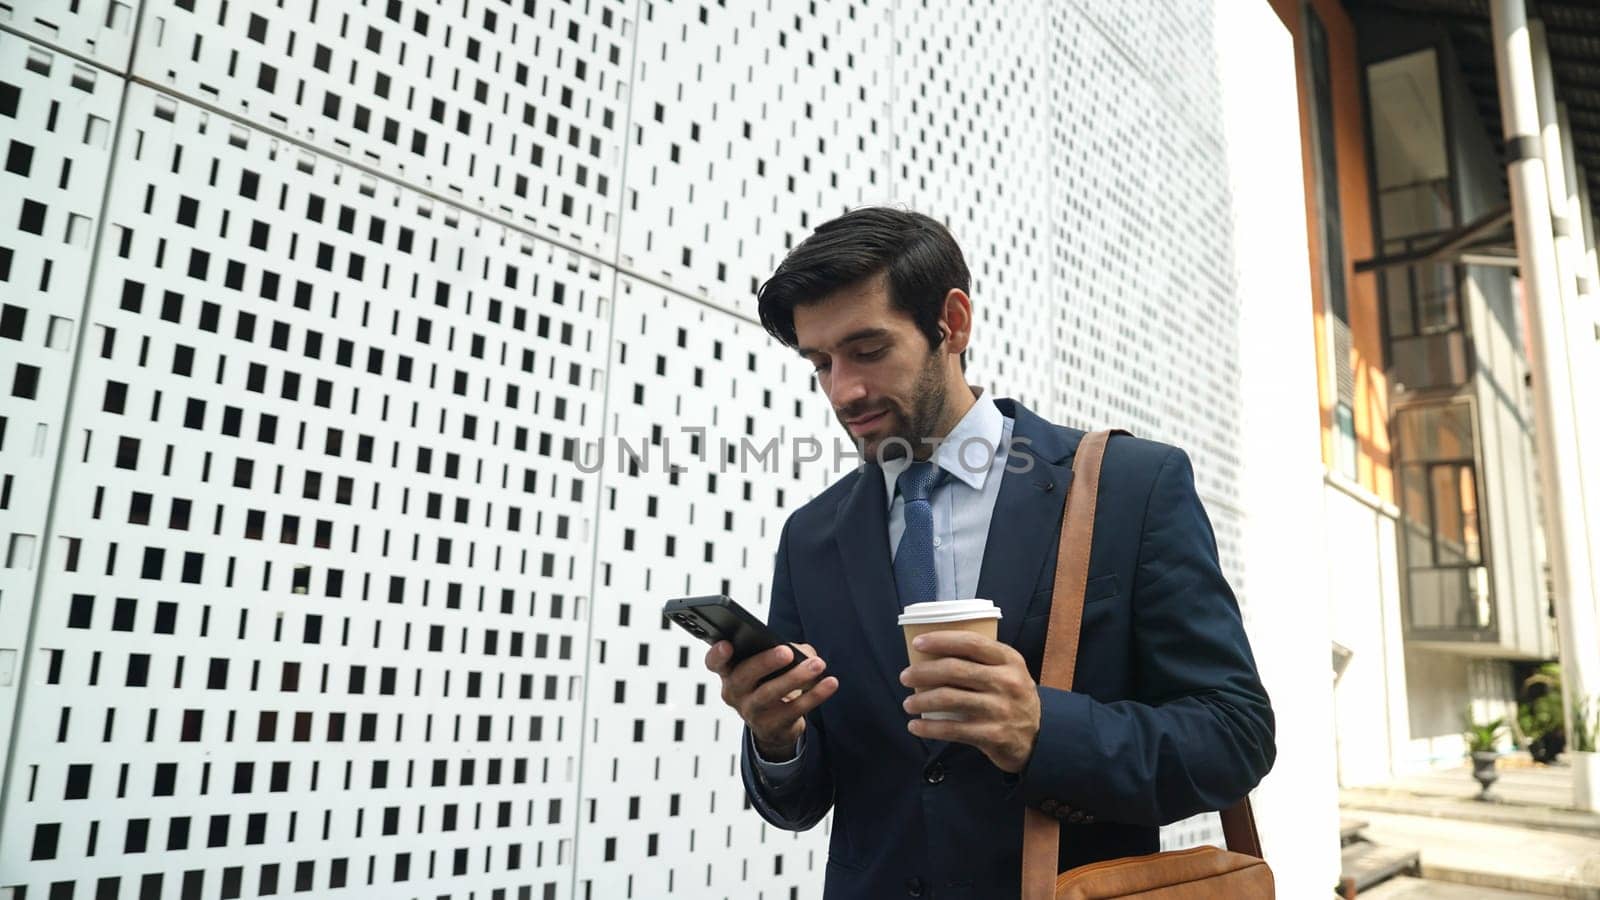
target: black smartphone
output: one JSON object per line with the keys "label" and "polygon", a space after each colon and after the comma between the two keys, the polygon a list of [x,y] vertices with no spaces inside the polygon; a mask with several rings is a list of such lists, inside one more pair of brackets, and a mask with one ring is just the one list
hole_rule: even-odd
{"label": "black smartphone", "polygon": [[780,638],[756,617],[724,594],[674,599],[667,602],[663,609],[663,615],[706,643],[711,644],[725,640],[733,645],[733,665],[779,645],[788,645],[795,655],[788,664],[762,678],[761,684],[792,669],[808,657],[801,648]]}

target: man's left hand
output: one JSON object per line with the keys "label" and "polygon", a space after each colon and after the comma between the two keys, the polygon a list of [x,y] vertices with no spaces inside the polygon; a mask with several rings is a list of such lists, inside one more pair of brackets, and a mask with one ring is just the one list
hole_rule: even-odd
{"label": "man's left hand", "polygon": [[964,721],[912,718],[907,729],[918,738],[966,743],[980,749],[1002,772],[1021,773],[1031,756],[1040,725],[1040,708],[1037,689],[1023,658],[1012,646],[968,632],[936,630],[917,637],[917,649],[938,658],[912,665],[900,674],[901,683],[919,691],[905,700],[904,709],[914,715],[930,711],[951,712],[963,715]]}

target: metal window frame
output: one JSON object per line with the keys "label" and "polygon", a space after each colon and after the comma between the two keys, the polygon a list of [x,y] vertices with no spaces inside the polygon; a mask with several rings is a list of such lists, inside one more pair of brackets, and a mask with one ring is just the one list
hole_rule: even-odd
{"label": "metal window frame", "polygon": [[[1427,479],[1426,497],[1430,560],[1428,565],[1414,565],[1406,532],[1408,518],[1402,493],[1397,499],[1400,515],[1397,525],[1399,532],[1397,561],[1401,572],[1402,610],[1402,634],[1405,639],[1460,643],[1499,643],[1499,596],[1494,587],[1495,563],[1493,536],[1490,529],[1482,466],[1483,438],[1476,399],[1471,394],[1450,397],[1418,398],[1394,408],[1390,422],[1394,468],[1398,479],[1401,469],[1408,466],[1426,468],[1434,464],[1468,464],[1472,466],[1478,503],[1479,564],[1444,566],[1437,564],[1437,537],[1431,479]],[[1489,616],[1486,624],[1476,628],[1418,626],[1415,622],[1410,581],[1413,569],[1464,571],[1480,567],[1487,570],[1490,586]],[[1404,413],[1452,405],[1464,406],[1467,410],[1472,434],[1473,458],[1456,457],[1401,462],[1406,452],[1398,420]]]}
{"label": "metal window frame", "polygon": [[[1454,133],[1455,118],[1446,99],[1449,86],[1455,85],[1444,65],[1448,42],[1439,39],[1378,59],[1360,61],[1360,87],[1364,118],[1364,141],[1367,157],[1369,205],[1375,246],[1382,248],[1389,240],[1410,241],[1436,233],[1420,233],[1403,237],[1388,237],[1382,226],[1379,180],[1376,163],[1376,147],[1370,84],[1370,71],[1373,66],[1419,53],[1432,51],[1438,89],[1447,172],[1448,193],[1451,203],[1451,222],[1454,229],[1460,218],[1459,166],[1451,137]],[[1389,327],[1389,293],[1384,279],[1377,278],[1382,365],[1386,374],[1394,369],[1392,346],[1394,340]],[[1471,332],[1461,294],[1464,266],[1454,265],[1456,313],[1463,341],[1470,342]],[[1471,381],[1476,375],[1475,354],[1466,352],[1466,370],[1461,383],[1448,386],[1448,390],[1455,391]],[[1407,278],[1411,296],[1415,296],[1415,264],[1408,267]],[[1373,270],[1369,260],[1355,262],[1356,271],[1364,273]],[[1446,385],[1412,390],[1421,392],[1446,390]],[[1411,306],[1411,318],[1415,329],[1416,310],[1414,302]]]}
{"label": "metal window frame", "polygon": [[[1429,517],[1431,564],[1421,568],[1444,569],[1467,569],[1488,566],[1483,547],[1482,499],[1479,484],[1479,465],[1475,459],[1463,457],[1404,463],[1400,467],[1419,468],[1425,470],[1426,500]],[[1474,522],[1478,536],[1478,561],[1463,563],[1444,563],[1440,561],[1439,538],[1439,523],[1437,519],[1437,506],[1432,474],[1435,469],[1445,467],[1457,469],[1465,467],[1472,471],[1476,505],[1474,513]]]}
{"label": "metal window frame", "polygon": [[[1317,239],[1322,251],[1319,268],[1324,297],[1324,314],[1350,325],[1350,279],[1343,270],[1349,262],[1344,236],[1345,217],[1340,190],[1338,149],[1334,134],[1337,130],[1330,35],[1326,26],[1310,0],[1302,0],[1302,16],[1308,24],[1303,65],[1310,90],[1311,109],[1310,122],[1314,183],[1319,223]],[[1311,36],[1314,29],[1320,36],[1322,70],[1327,89],[1325,98],[1319,90],[1317,45]],[[1334,292],[1335,269],[1329,258],[1330,245],[1337,245],[1338,257],[1337,279],[1341,290]],[[1337,213],[1338,227],[1329,229],[1326,218],[1330,205]],[[1321,115],[1325,100],[1330,126],[1324,131]],[[1332,178],[1333,196],[1330,204],[1327,188],[1330,174]],[[1344,315],[1334,314],[1336,304]]]}

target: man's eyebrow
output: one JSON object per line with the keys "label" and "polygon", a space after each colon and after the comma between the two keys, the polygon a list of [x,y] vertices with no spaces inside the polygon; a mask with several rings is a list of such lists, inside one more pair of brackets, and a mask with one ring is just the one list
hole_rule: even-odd
{"label": "man's eyebrow", "polygon": [[[839,345],[842,346],[865,340],[887,337],[892,333],[886,328],[880,327],[868,327],[849,333],[839,340]],[[797,347],[796,352],[802,356],[823,352],[816,348],[806,347]]]}

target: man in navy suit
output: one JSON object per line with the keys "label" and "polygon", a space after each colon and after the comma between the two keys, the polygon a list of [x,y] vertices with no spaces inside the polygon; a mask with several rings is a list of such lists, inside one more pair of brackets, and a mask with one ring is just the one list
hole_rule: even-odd
{"label": "man in navy suit", "polygon": [[[1073,691],[1038,687],[1062,514],[1081,431],[1049,423],[1011,399],[995,399],[967,385],[962,373],[973,324],[968,270],[949,231],[927,216],[867,207],[826,223],[789,254],[758,295],[764,327],[811,362],[838,418],[861,448],[863,464],[792,514],[779,537],[768,624],[814,659],[762,685],[759,679],[789,661],[789,648],[778,648],[732,666],[727,642],[710,648],[705,665],[722,679],[722,697],[745,721],[742,770],[750,802],[769,823],[798,832],[833,814],[824,898],[997,898],[1018,896],[1024,805],[1061,819],[1060,867],[1158,851],[1158,826],[1240,801],[1269,770],[1275,757],[1274,719],[1183,450],[1120,435],[1109,442],[1103,464]],[[986,597],[1002,609],[997,640],[949,630],[922,636],[933,660],[910,667],[897,615],[909,602]],[[958,713],[961,720],[921,719],[928,710]]]}

